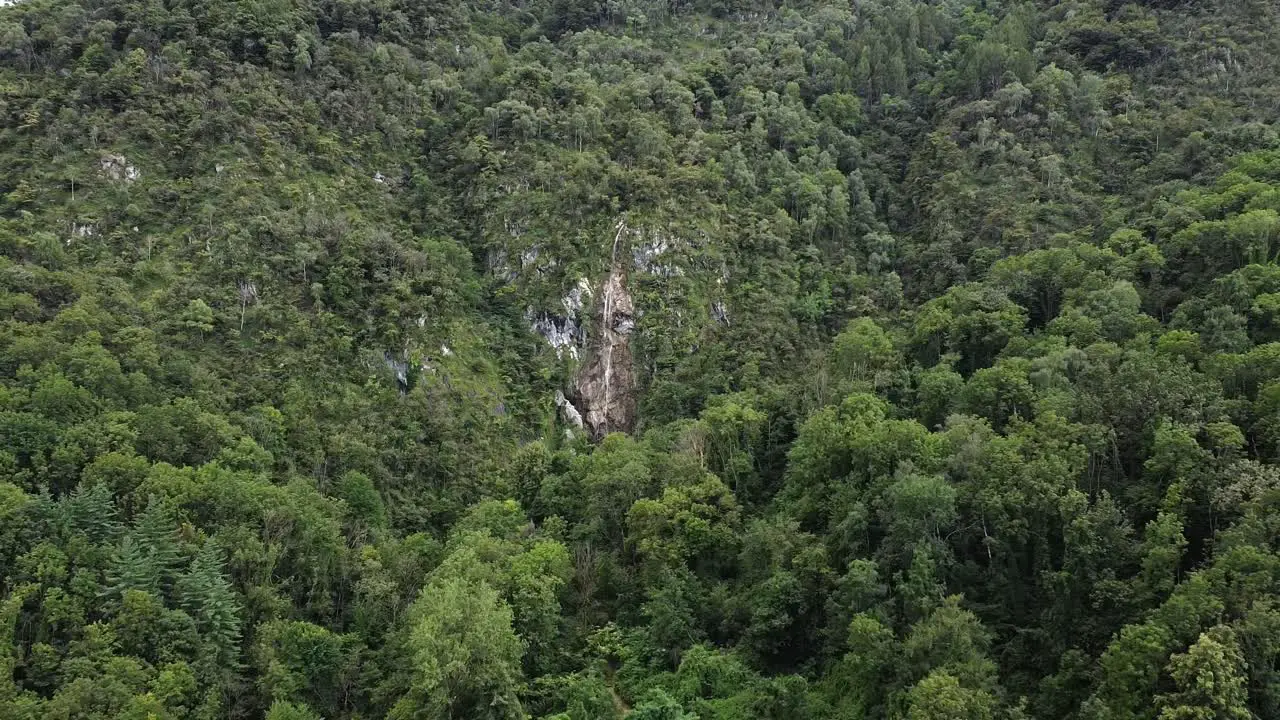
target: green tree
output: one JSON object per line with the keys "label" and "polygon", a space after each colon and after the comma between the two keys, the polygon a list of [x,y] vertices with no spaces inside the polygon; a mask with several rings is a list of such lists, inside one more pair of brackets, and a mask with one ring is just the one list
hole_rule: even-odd
{"label": "green tree", "polygon": [[161,567],[154,553],[139,544],[130,536],[125,536],[121,541],[106,577],[108,583],[105,593],[108,597],[118,598],[123,596],[126,591],[135,590],[159,595],[161,586]]}
{"label": "green tree", "polygon": [[411,611],[406,650],[411,654],[403,660],[411,664],[412,681],[390,713],[392,718],[523,718],[524,714],[517,694],[523,645],[512,629],[513,615],[511,609],[486,583],[458,579],[448,579],[426,586]]}
{"label": "green tree", "polygon": [[356,667],[360,661],[360,650],[352,636],[337,635],[322,627],[307,622],[275,620],[257,626],[256,639],[251,655],[259,677],[258,683],[266,697],[271,698],[273,709],[276,703],[302,700],[306,706],[332,716],[343,714],[346,699],[350,697]]}
{"label": "green tree", "polygon": [[186,572],[176,580],[175,589],[179,604],[194,620],[205,647],[205,658],[214,668],[235,668],[239,662],[242,613],[241,602],[224,573],[222,551],[217,542],[211,539],[205,541]]}
{"label": "green tree", "polygon": [[119,536],[123,529],[111,492],[105,485],[99,484],[90,486],[80,485],[70,495],[58,503],[66,529],[70,532],[82,534],[92,542],[98,543],[110,541]]}
{"label": "green tree", "polygon": [[911,688],[907,697],[908,708],[905,716],[906,720],[992,720],[998,716],[998,704],[991,694],[983,690],[963,687],[959,679],[941,670],[932,672]]}
{"label": "green tree", "polygon": [[265,720],[320,720],[321,716],[310,709],[304,704],[300,704],[277,700],[272,703],[265,716]]}
{"label": "green tree", "polygon": [[1234,632],[1227,626],[1217,626],[1201,634],[1199,638],[1185,653],[1175,654],[1170,658],[1167,671],[1177,687],[1178,691],[1156,697],[1160,720],[1199,720],[1211,718],[1218,720],[1248,720],[1254,716],[1248,706],[1247,675],[1244,661]]}

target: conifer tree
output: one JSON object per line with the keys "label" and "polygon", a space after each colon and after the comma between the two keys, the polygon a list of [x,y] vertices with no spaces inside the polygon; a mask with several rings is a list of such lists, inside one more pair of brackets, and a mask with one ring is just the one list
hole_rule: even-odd
{"label": "conifer tree", "polygon": [[96,543],[108,541],[118,536],[123,528],[109,488],[101,483],[88,486],[81,485],[59,503],[64,528],[70,533],[81,533]]}
{"label": "conifer tree", "polygon": [[145,509],[139,514],[129,535],[135,544],[149,554],[155,566],[161,589],[167,590],[171,587],[181,561],[176,534],[176,521],[172,508],[162,500],[153,496],[149,500]]}
{"label": "conifer tree", "polygon": [[195,620],[197,628],[211,655],[218,663],[235,665],[239,652],[241,606],[231,585],[223,573],[221,550],[214,540],[205,542],[187,572],[178,579],[175,588],[180,606]]}
{"label": "conifer tree", "polygon": [[108,586],[103,594],[107,597],[117,599],[122,597],[127,590],[139,590],[159,596],[161,578],[160,569],[154,553],[139,543],[130,535],[126,535],[121,541],[112,561],[112,566],[107,573]]}

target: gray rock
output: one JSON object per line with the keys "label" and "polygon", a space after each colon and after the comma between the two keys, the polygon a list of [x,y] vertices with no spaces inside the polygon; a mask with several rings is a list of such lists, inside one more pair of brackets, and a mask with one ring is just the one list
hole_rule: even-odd
{"label": "gray rock", "polygon": [[140,171],[134,166],[130,164],[125,156],[108,154],[101,157],[99,163],[102,173],[111,180],[116,181],[133,182],[141,177]]}

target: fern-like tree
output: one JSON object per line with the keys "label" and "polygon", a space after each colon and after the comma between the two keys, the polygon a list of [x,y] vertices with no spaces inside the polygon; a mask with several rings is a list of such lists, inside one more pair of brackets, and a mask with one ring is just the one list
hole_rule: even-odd
{"label": "fern-like tree", "polygon": [[238,666],[239,644],[241,633],[241,606],[235,592],[223,571],[222,550],[214,540],[205,543],[186,572],[176,582],[175,591],[179,604],[194,620],[205,647],[205,659],[222,668],[232,668]]}

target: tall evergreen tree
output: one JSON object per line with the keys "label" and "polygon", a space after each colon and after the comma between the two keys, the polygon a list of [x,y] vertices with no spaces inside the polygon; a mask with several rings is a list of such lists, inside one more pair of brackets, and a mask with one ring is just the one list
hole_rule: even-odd
{"label": "tall evergreen tree", "polygon": [[106,575],[107,585],[104,596],[118,600],[129,590],[139,590],[159,596],[161,590],[162,570],[153,551],[136,541],[132,535],[126,535],[121,541],[112,559],[112,564]]}
{"label": "tall evergreen tree", "polygon": [[229,581],[224,574],[222,552],[217,542],[211,539],[205,542],[187,570],[176,582],[175,591],[179,604],[194,620],[211,659],[216,665],[235,668],[239,661],[239,642],[241,635],[241,604]]}
{"label": "tall evergreen tree", "polygon": [[64,526],[68,532],[84,534],[91,542],[97,543],[109,541],[119,536],[123,528],[111,491],[105,484],[97,483],[90,485],[79,485],[70,495],[60,499],[59,506]]}
{"label": "tall evergreen tree", "polygon": [[158,587],[167,591],[172,585],[181,562],[177,538],[177,525],[175,515],[169,504],[159,497],[153,496],[148,498],[147,506],[138,516],[129,532],[129,536],[138,547],[147,552],[155,566],[159,581]]}

